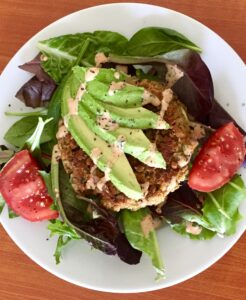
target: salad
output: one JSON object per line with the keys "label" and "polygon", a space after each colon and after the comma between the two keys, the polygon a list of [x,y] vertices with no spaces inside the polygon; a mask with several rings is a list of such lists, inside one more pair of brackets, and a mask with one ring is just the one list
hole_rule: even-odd
{"label": "salad", "polygon": [[20,68],[35,75],[21,87],[15,96],[34,110],[30,112],[5,112],[10,116],[21,116],[19,120],[11,126],[4,137],[8,145],[1,145],[0,160],[1,165],[0,182],[0,212],[7,203],[10,217],[20,216],[32,222],[49,220],[48,228],[52,236],[57,235],[57,246],[54,252],[56,263],[60,263],[63,249],[72,241],[84,239],[94,247],[108,255],[118,255],[121,260],[129,264],[138,264],[143,253],[149,256],[157,273],[156,279],[165,278],[165,267],[161,258],[156,232],[161,226],[170,226],[176,233],[195,240],[207,240],[216,236],[223,237],[236,233],[236,226],[241,217],[238,208],[246,193],[244,182],[237,173],[245,159],[245,132],[214,98],[212,79],[208,68],[200,57],[201,49],[181,34],[169,28],[146,27],[135,33],[129,40],[117,32],[101,31],[71,34],[51,38],[38,43],[39,54],[32,61],[24,63]]}

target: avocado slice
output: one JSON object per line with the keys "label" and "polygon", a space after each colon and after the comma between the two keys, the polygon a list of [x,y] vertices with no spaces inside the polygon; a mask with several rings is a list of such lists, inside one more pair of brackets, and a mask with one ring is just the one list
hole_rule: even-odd
{"label": "avocado slice", "polygon": [[110,115],[111,119],[116,122],[122,127],[142,129],[146,129],[150,128],[155,129],[168,129],[169,125],[158,115],[153,112],[146,109],[142,107],[136,108],[127,108],[125,109],[101,102],[94,99],[89,93],[85,93],[82,98],[81,103],[83,102],[86,107],[94,114],[98,116],[102,115],[107,111]]}
{"label": "avocado slice", "polygon": [[147,165],[157,168],[166,168],[166,164],[161,153],[154,149],[152,144],[145,135],[142,130],[138,129],[134,129],[126,128],[119,127],[114,130],[108,130],[104,129],[97,124],[97,120],[96,116],[89,111],[82,101],[79,106],[79,114],[83,119],[89,128],[95,133],[103,139],[111,144],[123,138],[123,151],[126,153],[131,155]]}
{"label": "avocado slice", "polygon": [[115,154],[113,147],[108,144],[103,140],[91,131],[82,118],[78,115],[73,115],[69,117],[68,124],[68,129],[77,143],[86,153],[94,162],[101,171],[106,172],[108,177],[115,187],[129,198],[137,200],[141,199],[143,197],[143,193],[140,186],[130,165],[126,157],[123,152],[119,154]]}
{"label": "avocado slice", "polygon": [[125,155],[116,142],[110,145],[94,133],[86,124],[82,118],[78,113],[78,101],[72,97],[76,94],[74,86],[77,86],[77,91],[80,85],[80,81],[72,75],[66,83],[63,90],[62,99],[62,115],[64,119],[64,122],[69,132],[70,132],[77,143],[94,162],[101,171],[103,171],[108,178],[118,190],[125,194],[128,197],[132,199],[138,200],[143,197],[143,193],[134,173]]}
{"label": "avocado slice", "polygon": [[[118,107],[130,108],[135,107],[140,107],[143,105],[144,95],[144,88],[132,85],[125,82],[125,81],[129,76],[122,72],[118,71],[114,69],[106,69],[100,68],[97,74],[93,80],[86,82],[86,87],[87,92],[91,95],[96,99],[106,103],[114,105]],[[74,75],[82,82],[86,81],[85,74],[90,68],[82,68],[77,66],[73,68]]]}

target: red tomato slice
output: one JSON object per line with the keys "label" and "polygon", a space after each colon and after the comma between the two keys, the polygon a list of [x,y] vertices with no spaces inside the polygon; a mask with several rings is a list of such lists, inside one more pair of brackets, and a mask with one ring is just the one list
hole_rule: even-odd
{"label": "red tomato slice", "polygon": [[38,221],[58,218],[58,212],[54,210],[50,209],[50,207],[53,203],[52,199],[49,195],[45,184],[38,171],[39,169],[36,162],[27,150],[23,150],[19,152],[5,165],[0,174],[0,191],[7,204],[14,212],[26,219],[33,221]]}
{"label": "red tomato slice", "polygon": [[243,136],[235,125],[231,122],[216,130],[216,131],[208,140],[204,145],[195,159],[194,163],[189,175],[188,184],[192,189],[204,192],[210,192],[219,188],[230,180],[240,167],[244,160],[245,152],[245,147],[243,139]]}

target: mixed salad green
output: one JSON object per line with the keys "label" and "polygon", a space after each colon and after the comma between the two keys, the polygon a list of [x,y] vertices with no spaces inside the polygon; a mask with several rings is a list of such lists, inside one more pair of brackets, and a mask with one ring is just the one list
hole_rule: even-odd
{"label": "mixed salad green", "polygon": [[[157,240],[155,223],[166,224],[179,234],[198,240],[210,239],[216,235],[223,237],[235,233],[237,223],[241,218],[238,207],[246,195],[246,190],[242,179],[236,173],[244,161],[245,147],[243,139],[245,132],[219,104],[214,98],[212,79],[208,68],[199,55],[202,50],[180,33],[167,28],[149,27],[138,31],[129,40],[117,32],[99,31],[64,35],[41,41],[37,45],[40,52],[37,57],[21,66],[23,70],[33,73],[33,77],[21,87],[16,96],[29,107],[41,109],[30,112],[6,112],[6,115],[23,117],[9,128],[4,137],[6,141],[11,147],[1,146],[0,157],[1,170],[0,181],[0,213],[7,202],[10,218],[19,215],[31,221],[50,220],[48,227],[52,236],[57,234],[58,238],[54,256],[57,264],[61,260],[62,250],[70,241],[84,239],[94,247],[110,255],[118,255],[125,263],[134,264],[139,262],[143,252],[149,256],[157,273],[157,279],[165,278],[165,270]],[[149,164],[150,144],[143,131],[148,128],[168,130],[169,124],[159,118],[159,114],[142,107],[145,89],[131,84],[124,84],[108,94],[109,87],[113,84],[124,82],[130,75],[140,80],[145,79],[169,85],[175,95],[184,103],[191,119],[202,124],[206,131],[206,135],[200,142],[200,149],[192,159],[190,174],[177,190],[169,194],[158,207],[148,206],[134,211],[127,209],[116,212],[106,209],[96,197],[82,197],[76,193],[60,159],[56,135],[62,119],[67,129],[82,149],[92,158],[92,153],[95,148],[93,141],[96,137],[101,153],[95,163],[102,172],[107,173],[107,158],[112,152],[103,148],[106,143],[112,145],[121,135],[125,138],[122,148],[123,153],[110,171],[109,178],[118,189],[130,197],[141,198],[142,193],[124,153],[134,156],[145,164]],[[109,113],[111,121],[119,126],[115,131],[103,128],[96,122],[103,112]],[[156,168],[166,168],[166,163],[159,151],[151,151],[152,166]],[[173,78],[168,81],[166,74],[170,66],[173,66]],[[97,72],[90,79],[86,78],[86,72]],[[86,92],[78,95],[79,88],[86,88]],[[175,81],[175,74],[182,73]],[[128,75],[124,72],[127,65]]]}

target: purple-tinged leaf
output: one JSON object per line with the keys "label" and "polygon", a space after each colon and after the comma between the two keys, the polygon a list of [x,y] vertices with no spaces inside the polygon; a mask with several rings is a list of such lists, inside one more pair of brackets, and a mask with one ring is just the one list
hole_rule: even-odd
{"label": "purple-tinged leaf", "polygon": [[210,72],[208,68],[201,58],[200,55],[195,52],[189,51],[185,57],[181,60],[177,61],[177,65],[183,70],[184,76],[177,81],[172,88],[176,94],[186,106],[190,114],[198,121],[203,121],[205,117],[211,110],[214,99],[213,81]]}
{"label": "purple-tinged leaf", "polygon": [[41,81],[35,76],[34,76],[22,86],[18,92],[17,91],[16,97],[23,102],[26,106],[34,108],[41,107],[45,106],[50,99],[56,87],[55,83],[52,81]]}
{"label": "purple-tinged leaf", "polygon": [[142,255],[142,252],[138,250],[133,248],[130,244],[125,235],[126,234],[120,233],[119,233],[115,241],[117,249],[117,253],[121,260],[131,265],[139,263]]}
{"label": "purple-tinged leaf", "polygon": [[242,133],[245,137],[246,133],[237,123],[223,107],[214,99],[212,107],[206,119],[205,123],[213,128],[217,129],[218,128],[226,124],[227,123],[232,122],[237,126],[241,133]]}
{"label": "purple-tinged leaf", "polygon": [[183,185],[178,189],[174,192],[169,194],[167,199],[165,203],[162,208],[161,214],[165,219],[174,224],[181,223],[183,220],[185,215],[189,214],[202,215],[201,208],[202,210],[202,201],[193,190],[189,187],[187,183],[183,183]]}
{"label": "purple-tinged leaf", "polygon": [[53,79],[42,69],[41,64],[41,54],[39,53],[35,58],[30,61],[19,66],[19,68],[23,70],[31,73],[35,75],[38,79],[38,80],[43,81],[53,81]]}
{"label": "purple-tinged leaf", "polygon": [[[184,49],[186,50],[181,50],[169,52],[162,56],[154,57],[128,57],[112,55],[109,55],[108,61],[121,64],[143,64],[152,65],[158,69],[158,74],[162,68],[166,72],[166,66],[169,65],[177,66],[184,74],[172,87],[174,91],[180,99],[187,107],[188,111],[196,120],[200,121],[204,120],[206,115],[208,114],[212,107],[213,99],[213,84],[210,72],[208,68],[199,55],[199,54],[193,51]],[[164,81],[166,79],[161,74]],[[161,69],[158,64],[162,66]]]}

